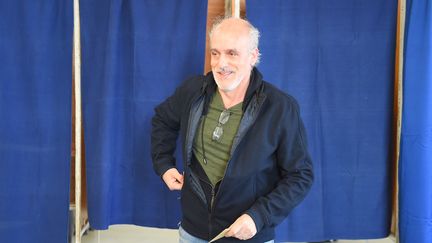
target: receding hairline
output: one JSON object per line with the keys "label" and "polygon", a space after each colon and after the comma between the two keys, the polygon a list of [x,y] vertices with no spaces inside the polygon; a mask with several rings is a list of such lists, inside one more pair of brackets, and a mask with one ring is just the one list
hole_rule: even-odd
{"label": "receding hairline", "polygon": [[212,34],[219,29],[219,27],[228,22],[232,22],[234,21],[240,24],[241,27],[245,27],[245,30],[249,32],[256,28],[250,23],[250,22],[245,19],[234,17],[226,17],[220,16],[216,18],[215,19],[209,32],[210,39],[212,35]]}

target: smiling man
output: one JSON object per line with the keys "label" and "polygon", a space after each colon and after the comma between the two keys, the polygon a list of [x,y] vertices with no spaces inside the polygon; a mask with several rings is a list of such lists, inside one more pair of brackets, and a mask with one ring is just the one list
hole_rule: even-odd
{"label": "smiling man", "polygon": [[[299,107],[294,98],[284,93],[263,80],[261,74],[255,66],[259,63],[260,54],[258,49],[259,31],[246,20],[235,18],[226,18],[216,22],[210,32],[211,62],[212,71],[204,76],[198,76],[185,81],[172,96],[155,108],[155,115],[152,121],[152,156],[154,169],[161,177],[170,190],[181,190],[182,222],[179,230],[180,242],[197,243],[208,242],[224,230],[223,237],[215,242],[274,242],[274,229],[306,195],[309,190],[313,180],[312,164],[306,146],[306,137],[303,124],[299,116]],[[176,168],[174,153],[178,136],[181,138],[183,152],[184,172],[180,173]]]}

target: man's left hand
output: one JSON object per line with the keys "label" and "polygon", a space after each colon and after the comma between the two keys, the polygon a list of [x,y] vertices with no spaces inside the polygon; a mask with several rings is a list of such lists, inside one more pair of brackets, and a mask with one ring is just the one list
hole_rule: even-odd
{"label": "man's left hand", "polygon": [[243,214],[229,227],[229,231],[225,234],[225,237],[233,237],[237,238],[241,240],[247,240],[253,237],[257,232],[256,226],[252,218],[247,214]]}

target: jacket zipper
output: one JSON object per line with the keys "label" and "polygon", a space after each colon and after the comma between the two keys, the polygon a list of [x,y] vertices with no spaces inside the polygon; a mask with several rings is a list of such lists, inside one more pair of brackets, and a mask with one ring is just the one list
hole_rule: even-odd
{"label": "jacket zipper", "polygon": [[208,231],[209,229],[208,235],[209,240],[211,237],[212,227],[211,223],[213,212],[213,207],[215,196],[215,187],[210,183],[203,179],[199,177],[200,180],[211,187],[211,193],[210,210],[208,220]]}
{"label": "jacket zipper", "polygon": [[211,200],[210,207],[209,224],[209,239],[211,239],[212,226],[211,221],[212,223],[213,210],[213,206],[215,195],[215,191],[213,186],[211,186],[212,191],[211,192]]}
{"label": "jacket zipper", "polygon": [[218,194],[223,182],[223,178],[224,178],[229,164],[230,158],[227,163],[227,165],[224,172],[224,176],[222,178],[220,182],[219,189],[217,193],[215,191],[215,187],[209,183],[205,182],[211,186],[211,196],[210,209],[208,225],[209,229],[209,239],[211,239],[212,225],[211,223],[214,210],[214,204],[217,194]]}
{"label": "jacket zipper", "polygon": [[[244,136],[244,134],[241,134],[239,140],[234,144],[233,145],[229,160],[228,159],[227,165],[225,169],[224,174],[220,182],[219,189],[217,193],[215,193],[213,185],[212,188],[212,196],[210,208],[210,219],[212,215],[214,210],[214,202],[219,192],[222,187],[223,182],[224,182],[223,178],[225,178],[226,174],[227,171],[231,161],[231,159],[233,156],[236,150],[238,145],[242,140]],[[211,225],[209,220],[209,229],[211,229]],[[210,230],[209,233],[211,232]]]}
{"label": "jacket zipper", "polygon": [[211,212],[212,214],[212,210],[214,202],[215,196],[215,192],[214,187],[212,187],[211,196],[211,202],[210,206]]}

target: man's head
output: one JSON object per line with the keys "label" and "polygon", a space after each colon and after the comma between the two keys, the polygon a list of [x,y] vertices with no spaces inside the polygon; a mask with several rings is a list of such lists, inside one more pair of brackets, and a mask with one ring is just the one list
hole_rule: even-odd
{"label": "man's head", "polygon": [[247,21],[239,18],[226,18],[215,22],[210,33],[211,61],[211,66],[215,80],[219,89],[225,92],[229,92],[234,90],[242,84],[247,85],[249,81],[251,71],[254,66],[258,63],[260,54],[258,49],[259,35],[259,31]]}

